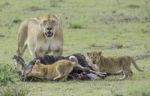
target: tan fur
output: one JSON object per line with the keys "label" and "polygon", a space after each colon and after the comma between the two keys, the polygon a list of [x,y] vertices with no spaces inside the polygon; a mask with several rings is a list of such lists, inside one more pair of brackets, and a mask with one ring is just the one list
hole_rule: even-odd
{"label": "tan fur", "polygon": [[32,76],[45,80],[45,79],[48,80],[62,80],[62,81],[66,80],[70,72],[73,70],[74,66],[78,65],[78,61],[77,61],[76,57],[74,57],[69,60],[60,60],[56,62],[53,64],[51,64],[45,65],[41,63],[40,62],[38,59],[33,67],[32,71],[28,73],[25,73],[27,77],[30,76],[28,77]]}
{"label": "tan fur", "polygon": [[97,66],[98,69],[96,70],[99,70],[101,72],[105,72],[113,74],[117,74],[119,72],[123,72],[124,75],[126,75],[122,78],[120,79],[130,78],[132,77],[133,73],[131,69],[131,64],[133,64],[135,68],[139,71],[143,72],[143,69],[140,69],[135,62],[135,61],[132,57],[128,56],[114,57],[105,57],[101,55],[102,53],[103,52],[99,52],[93,51],[95,52],[88,52],[87,54],[89,58],[90,60],[91,58],[92,63]]}
{"label": "tan fur", "polygon": [[[30,52],[33,57],[43,56],[43,55],[52,51],[54,55],[61,55],[63,50],[63,34],[60,21],[59,20],[55,15],[53,15],[51,14],[46,16],[34,18],[23,21],[20,26],[18,33],[17,42],[18,43],[17,53],[20,56],[22,56],[27,46]],[[49,33],[51,34],[48,34]]]}

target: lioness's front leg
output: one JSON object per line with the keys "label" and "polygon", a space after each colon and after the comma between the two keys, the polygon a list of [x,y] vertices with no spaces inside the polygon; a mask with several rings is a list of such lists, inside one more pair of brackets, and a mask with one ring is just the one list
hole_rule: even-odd
{"label": "lioness's front leg", "polygon": [[56,56],[61,56],[63,52],[63,48],[59,48],[59,49],[53,51],[53,55]]}
{"label": "lioness's front leg", "polygon": [[45,52],[40,49],[36,49],[34,52],[34,57],[36,58],[40,57],[44,57],[45,53]]}

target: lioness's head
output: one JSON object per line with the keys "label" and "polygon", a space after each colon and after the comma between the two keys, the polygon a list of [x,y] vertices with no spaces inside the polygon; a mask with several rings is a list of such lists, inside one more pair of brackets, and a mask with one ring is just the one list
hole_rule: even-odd
{"label": "lioness's head", "polygon": [[92,62],[94,64],[98,63],[102,53],[100,50],[100,52],[94,51],[92,52],[87,52],[87,55]]}
{"label": "lioness's head", "polygon": [[59,25],[58,20],[58,19],[55,15],[49,14],[49,15],[42,17],[37,18],[40,19],[40,24],[42,32],[44,32],[44,34],[46,37],[50,37],[54,36],[57,30]]}

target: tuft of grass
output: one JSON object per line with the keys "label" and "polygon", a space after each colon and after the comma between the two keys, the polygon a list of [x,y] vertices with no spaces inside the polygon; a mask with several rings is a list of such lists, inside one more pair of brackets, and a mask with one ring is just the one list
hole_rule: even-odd
{"label": "tuft of grass", "polygon": [[4,86],[8,84],[9,82],[13,83],[15,80],[15,76],[16,78],[15,72],[10,65],[6,64],[0,64],[0,85],[4,85]]}
{"label": "tuft of grass", "polygon": [[81,19],[77,19],[70,22],[70,28],[78,29],[82,29],[84,25],[84,21]]}
{"label": "tuft of grass", "polygon": [[26,87],[17,85],[12,85],[10,86],[6,86],[1,88],[0,92],[0,96],[28,96],[26,95],[30,92],[29,91]]}
{"label": "tuft of grass", "polygon": [[63,2],[63,0],[50,0],[50,6],[53,7],[58,7],[59,6],[59,2]]}

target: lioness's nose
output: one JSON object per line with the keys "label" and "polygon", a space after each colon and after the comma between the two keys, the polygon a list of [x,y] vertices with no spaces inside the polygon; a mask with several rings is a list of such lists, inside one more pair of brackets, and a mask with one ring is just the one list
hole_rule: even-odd
{"label": "lioness's nose", "polygon": [[47,28],[47,30],[52,30],[52,28]]}

